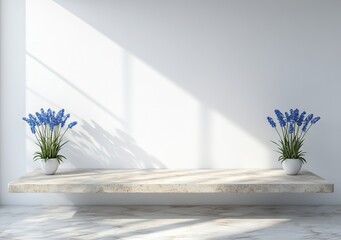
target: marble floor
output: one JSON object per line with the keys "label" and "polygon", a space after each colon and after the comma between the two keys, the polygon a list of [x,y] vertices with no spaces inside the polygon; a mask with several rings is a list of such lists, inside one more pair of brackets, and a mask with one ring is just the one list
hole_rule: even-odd
{"label": "marble floor", "polygon": [[148,206],[43,206],[39,207],[17,206],[0,206],[0,239],[85,239],[89,240],[96,239],[208,239],[286,239],[341,239],[341,206],[289,206],[285,207],[259,206]]}

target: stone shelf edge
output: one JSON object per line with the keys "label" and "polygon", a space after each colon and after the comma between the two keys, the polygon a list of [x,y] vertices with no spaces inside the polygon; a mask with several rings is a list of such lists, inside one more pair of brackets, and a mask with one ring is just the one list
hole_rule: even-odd
{"label": "stone shelf edge", "polygon": [[281,193],[285,192],[289,193],[330,193],[334,191],[334,184],[306,170],[301,170],[300,174],[295,176],[290,176],[285,174],[282,169],[59,169],[55,175],[44,175],[41,170],[35,170],[8,184],[8,191],[14,193],[252,193]]}

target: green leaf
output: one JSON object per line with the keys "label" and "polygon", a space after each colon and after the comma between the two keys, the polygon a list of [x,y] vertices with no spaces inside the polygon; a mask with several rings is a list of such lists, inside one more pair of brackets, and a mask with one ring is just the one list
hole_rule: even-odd
{"label": "green leaf", "polygon": [[44,126],[43,128],[38,131],[37,132],[37,143],[36,143],[39,147],[40,151],[36,152],[33,156],[33,160],[35,161],[39,159],[45,160],[45,161],[51,158],[57,158],[59,163],[63,161],[63,159],[67,159],[65,157],[59,154],[59,152],[65,145],[68,141],[63,142],[63,136],[67,130],[67,128],[61,136],[60,131],[55,130],[54,128],[52,132],[49,127]]}
{"label": "green leaf", "polygon": [[284,134],[281,139],[277,142],[273,141],[270,142],[274,143],[277,147],[275,151],[279,153],[280,155],[278,159],[278,161],[282,162],[286,159],[299,159],[303,162],[301,163],[306,163],[304,156],[306,152],[302,151],[302,147],[303,145],[304,139],[300,138],[293,134],[291,135],[288,133],[284,133]]}

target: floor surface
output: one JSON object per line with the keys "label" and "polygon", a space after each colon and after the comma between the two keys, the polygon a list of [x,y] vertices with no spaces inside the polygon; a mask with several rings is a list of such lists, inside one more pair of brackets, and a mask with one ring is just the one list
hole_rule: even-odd
{"label": "floor surface", "polygon": [[237,207],[219,206],[84,206],[50,206],[46,207],[12,206],[1,206],[0,211],[0,239],[23,239],[27,240],[40,239],[85,239],[89,240],[96,239],[211,239],[292,239],[341,239],[341,206],[292,206],[288,207],[254,206],[241,206]]}

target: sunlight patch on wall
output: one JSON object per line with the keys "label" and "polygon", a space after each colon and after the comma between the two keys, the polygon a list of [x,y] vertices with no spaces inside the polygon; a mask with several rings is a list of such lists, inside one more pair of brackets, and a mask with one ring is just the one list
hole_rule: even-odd
{"label": "sunlight patch on wall", "polygon": [[132,124],[134,136],[142,143],[144,147],[166,163],[168,167],[198,167],[197,159],[199,158],[200,150],[198,147],[198,140],[200,139],[199,130],[201,128],[199,119],[200,103],[189,94],[181,89],[165,77],[153,69],[137,58],[132,58],[131,63],[131,77],[134,84],[132,84]]}
{"label": "sunlight patch on wall", "polygon": [[265,148],[260,142],[244,130],[239,127],[221,114],[219,112],[212,110],[210,115],[211,129],[211,142],[210,140],[211,148],[212,158],[219,162],[219,165],[224,165],[230,168],[238,168],[242,167],[249,168],[265,168],[269,167],[268,163],[265,160],[269,158],[269,149]]}

